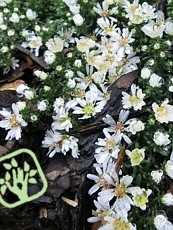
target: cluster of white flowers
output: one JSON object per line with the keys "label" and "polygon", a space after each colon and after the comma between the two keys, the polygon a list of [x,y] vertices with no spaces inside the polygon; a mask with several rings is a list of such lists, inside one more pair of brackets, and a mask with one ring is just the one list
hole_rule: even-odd
{"label": "cluster of white flowers", "polygon": [[[32,88],[25,84],[18,85],[16,91],[19,101],[13,104],[9,110],[4,108],[0,110],[1,119],[0,127],[8,131],[6,140],[21,138],[22,129],[28,125],[29,117],[31,123],[37,122],[42,115],[49,116],[49,127],[42,142],[42,147],[47,148],[47,156],[52,157],[57,153],[65,154],[70,153],[75,158],[80,157],[79,140],[69,132],[78,125],[88,123],[100,113],[110,98],[112,84],[123,75],[138,69],[138,65],[142,64],[140,77],[130,84],[124,80],[125,88],[117,89],[120,93],[119,118],[114,120],[114,116],[107,114],[102,118],[104,125],[102,132],[95,142],[94,163],[95,174],[88,173],[87,177],[95,182],[88,192],[92,196],[95,192],[95,209],[92,217],[87,218],[89,223],[101,222],[97,230],[126,229],[134,230],[138,228],[133,218],[134,212],[145,213],[152,213],[150,224],[158,230],[173,229],[173,225],[164,214],[158,214],[159,210],[150,211],[150,201],[157,201],[161,207],[173,205],[173,196],[170,191],[160,197],[156,197],[155,193],[165,178],[173,179],[172,135],[169,126],[173,121],[173,107],[172,102],[173,78],[167,79],[171,70],[160,73],[154,65],[158,53],[150,52],[151,58],[146,55],[140,56],[140,51],[143,55],[149,49],[161,50],[160,57],[165,57],[169,51],[167,47],[171,46],[170,38],[173,34],[173,20],[165,17],[164,13],[146,2],[140,4],[138,0],[131,1],[125,0],[104,0],[100,3],[96,1],[91,13],[97,16],[93,30],[93,34],[85,32],[85,22],[87,15],[81,15],[83,2],[75,0],[64,0],[60,3],[69,9],[67,22],[61,24],[61,19],[51,20],[45,25],[34,22],[38,17],[38,13],[29,8],[25,11],[25,15],[21,15],[17,7],[11,13],[6,7],[0,14],[0,32],[7,31],[7,12],[9,16],[8,21],[15,26],[6,32],[11,39],[16,33],[15,28],[24,18],[35,26],[28,28],[23,28],[20,32],[20,45],[35,55],[35,59],[41,63],[40,67],[36,66],[33,70],[34,80],[40,83],[40,91]],[[19,68],[19,60],[9,55],[6,65],[3,69],[3,74],[7,74],[11,69]],[[157,151],[168,157],[165,161],[150,167],[155,161]],[[13,48],[3,44],[0,48],[0,54],[6,55]],[[11,0],[0,1],[0,7],[5,7]],[[168,35],[168,39],[160,44],[159,40]],[[31,113],[25,121],[24,117],[28,112],[27,107]],[[153,39],[159,39],[152,41],[147,48],[147,42]],[[118,20],[121,14],[123,18],[122,23]],[[68,22],[74,25],[67,29]],[[167,65],[173,66],[172,59]],[[32,61],[27,58],[28,66]],[[140,45],[140,39],[146,43]],[[156,66],[161,69],[160,64],[164,59]],[[64,89],[59,93],[60,87]],[[125,160],[125,166],[121,163]],[[143,179],[147,183],[141,183]]]}

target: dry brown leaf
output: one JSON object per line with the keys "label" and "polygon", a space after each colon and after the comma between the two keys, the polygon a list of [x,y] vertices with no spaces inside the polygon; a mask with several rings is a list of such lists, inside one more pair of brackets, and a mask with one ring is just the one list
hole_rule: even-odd
{"label": "dry brown leaf", "polygon": [[47,211],[46,207],[41,207],[39,211],[39,217],[40,219],[45,218],[47,219]]}
{"label": "dry brown leaf", "polygon": [[15,91],[18,85],[19,86],[21,84],[25,84],[25,82],[23,80],[19,79],[15,81],[10,83],[6,83],[2,85],[0,85],[0,91],[14,90]]}

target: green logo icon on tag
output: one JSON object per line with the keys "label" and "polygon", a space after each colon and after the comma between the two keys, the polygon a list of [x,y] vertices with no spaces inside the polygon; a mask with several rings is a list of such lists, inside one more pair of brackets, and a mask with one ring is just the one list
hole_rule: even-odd
{"label": "green logo icon on tag", "polygon": [[[0,178],[0,203],[5,206],[9,208],[13,208],[22,204],[33,200],[38,198],[39,197],[44,194],[47,188],[48,184],[43,172],[37,159],[35,155],[31,150],[27,149],[20,149],[18,150],[0,158],[0,163],[5,170],[5,174],[3,178]],[[29,165],[30,164],[25,161],[24,160],[23,165],[19,165],[16,159],[20,154],[28,154],[32,159],[34,163],[34,167]],[[41,181],[43,185],[39,192],[33,195],[29,196],[28,193],[28,188],[29,184],[37,184],[39,180],[39,182]],[[9,203],[5,198],[5,193],[10,192],[13,196],[13,194],[17,197],[17,201],[13,203]]]}

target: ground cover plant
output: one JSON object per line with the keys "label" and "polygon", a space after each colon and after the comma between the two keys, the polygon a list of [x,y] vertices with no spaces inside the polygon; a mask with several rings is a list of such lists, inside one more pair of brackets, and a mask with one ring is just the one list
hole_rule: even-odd
{"label": "ground cover plant", "polygon": [[[93,208],[91,215],[85,219],[90,225],[90,229],[106,230],[119,229],[173,229],[172,218],[173,193],[172,189],[173,169],[172,129],[173,115],[173,78],[172,74],[173,62],[172,38],[173,34],[173,1],[107,0],[102,1],[74,0],[25,1],[3,0],[0,3],[0,56],[1,86],[0,90],[4,96],[6,91],[13,91],[13,96],[9,106],[0,105],[0,126],[5,132],[4,139],[20,141],[24,135],[39,131],[44,136],[39,147],[45,149],[46,158],[52,158],[58,155],[66,156],[70,155],[78,161],[82,157],[93,157],[92,163],[86,171],[86,180],[94,181],[87,192],[93,201]],[[7,94],[8,99],[12,94]]]}

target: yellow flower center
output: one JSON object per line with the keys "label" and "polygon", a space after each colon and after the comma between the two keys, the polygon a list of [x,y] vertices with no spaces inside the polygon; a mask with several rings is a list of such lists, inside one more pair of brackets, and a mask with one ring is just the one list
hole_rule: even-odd
{"label": "yellow flower center", "polygon": [[102,17],[107,17],[107,19],[110,15],[110,11],[108,10],[103,10],[101,14]]}
{"label": "yellow flower center", "polygon": [[164,106],[160,106],[157,110],[157,112],[158,116],[162,117],[166,116],[166,110]]}
{"label": "yellow flower center", "polygon": [[119,39],[119,42],[120,46],[124,46],[128,44],[128,42],[127,38],[123,38]]}
{"label": "yellow flower center", "polygon": [[16,115],[12,114],[14,115],[11,115],[10,119],[10,123],[11,127],[15,127],[19,126],[19,123],[16,118]]}
{"label": "yellow flower center", "polygon": [[136,96],[134,95],[132,95],[132,97],[131,95],[129,99],[131,103],[137,103],[138,100]]}
{"label": "yellow flower center", "polygon": [[129,224],[125,222],[125,221],[121,219],[118,219],[114,221],[113,225],[115,228],[113,229],[118,230],[130,230]]}
{"label": "yellow flower center", "polygon": [[127,191],[127,189],[125,185],[123,184],[117,184],[119,183],[116,184],[115,193],[118,198],[121,198],[125,196]]}
{"label": "yellow flower center", "polygon": [[85,76],[84,81],[87,83],[92,83],[92,78],[89,74],[88,76]]}
{"label": "yellow flower center", "polygon": [[132,4],[130,8],[131,8],[132,13],[136,13],[135,12],[138,7],[137,5],[133,4]]}
{"label": "yellow flower center", "polygon": [[108,150],[114,147],[115,145],[116,147],[116,143],[113,139],[109,139],[108,141],[107,139],[106,147],[105,145],[104,151]]}
{"label": "yellow flower center", "polygon": [[85,91],[80,89],[76,89],[78,90],[75,92],[75,97],[82,99],[85,97]]}

